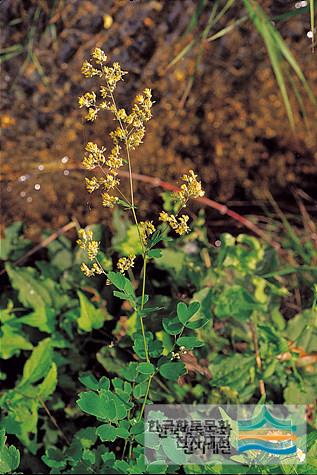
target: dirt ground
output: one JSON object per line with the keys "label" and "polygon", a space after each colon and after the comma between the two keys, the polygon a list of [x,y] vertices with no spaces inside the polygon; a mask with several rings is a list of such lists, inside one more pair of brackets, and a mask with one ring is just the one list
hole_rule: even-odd
{"label": "dirt ground", "polygon": [[[25,221],[30,235],[36,235],[43,228],[59,228],[74,216],[82,223],[101,221],[107,213],[84,189],[83,174],[80,167],[84,144],[90,139],[107,146],[107,133],[113,121],[106,115],[91,126],[84,122],[76,98],[93,85],[80,74],[81,64],[95,45],[102,47],[112,60],[118,60],[129,73],[125,82],[118,90],[119,103],[126,106],[141,88],[151,87],[156,102],[144,144],[133,157],[135,171],[174,182],[179,175],[190,168],[197,170],[203,181],[207,197],[234,205],[238,201],[248,203],[260,197],[261,191],[267,186],[277,198],[283,200],[296,187],[313,196],[317,172],[317,111],[302,91],[309,127],[305,126],[303,117],[296,112],[296,134],[291,131],[266,51],[261,39],[249,21],[218,40],[193,47],[187,56],[174,66],[169,66],[175,57],[205,26],[213,0],[208,2],[196,28],[190,33],[185,33],[198,4],[191,0],[131,1],[125,0],[13,1],[5,0],[0,4],[1,22],[1,49],[17,54],[3,61],[1,73],[1,87],[2,213],[6,224],[18,219]],[[316,53],[312,55],[307,34],[309,30],[309,15],[278,23],[278,28],[294,53],[313,90],[317,96]],[[156,201],[155,192],[140,183],[137,187],[138,198],[144,213]],[[241,6],[237,5],[214,29],[213,34],[234,18],[242,16]],[[195,71],[196,57],[202,50],[201,62]],[[269,8],[273,2],[260,2]]]}

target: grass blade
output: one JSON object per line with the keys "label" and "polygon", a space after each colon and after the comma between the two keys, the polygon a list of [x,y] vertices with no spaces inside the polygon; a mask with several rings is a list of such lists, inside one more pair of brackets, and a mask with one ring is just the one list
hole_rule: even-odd
{"label": "grass blade", "polygon": [[[286,61],[299,79],[303,86],[311,102],[315,103],[316,101],[311,89],[299,65],[280,34],[273,25],[268,17],[258,3],[254,0],[242,0],[245,6],[249,16],[265,43],[276,79],[281,93],[286,111],[291,126],[294,131],[294,117],[287,89],[285,77],[283,70],[283,59]],[[299,91],[296,92],[297,99],[299,102]]]}
{"label": "grass blade", "polygon": [[218,31],[218,32],[211,36],[207,38],[206,37],[206,41],[210,42],[220,38],[226,34],[230,32],[235,28],[244,22],[248,17],[246,16],[244,16],[238,20],[235,21],[226,27]]}

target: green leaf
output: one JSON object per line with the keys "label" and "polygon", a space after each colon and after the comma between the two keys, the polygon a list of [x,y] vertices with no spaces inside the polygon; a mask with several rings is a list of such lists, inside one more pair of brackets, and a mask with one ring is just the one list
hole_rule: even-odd
{"label": "green leaf", "polygon": [[191,350],[198,347],[204,346],[204,343],[196,338],[197,337],[188,337],[184,336],[177,339],[176,342],[180,347],[184,347]]}
{"label": "green leaf", "polygon": [[5,431],[0,429],[0,473],[5,474],[13,471],[17,469],[20,463],[20,452],[12,445],[8,447],[5,444],[6,440]]}
{"label": "green leaf", "polygon": [[172,319],[170,318],[165,318],[162,323],[163,325],[164,330],[170,335],[176,335],[182,332],[183,326],[179,321],[177,317],[176,317]]}
{"label": "green leaf", "polygon": [[135,294],[131,281],[128,279],[122,274],[118,272],[112,272],[112,271],[107,274],[107,276],[111,283],[125,294],[126,294],[127,298],[128,299],[132,297],[135,299]]}
{"label": "green leaf", "polygon": [[117,436],[117,431],[116,427],[115,427],[110,424],[103,424],[98,427],[96,431],[97,434],[100,438],[102,442],[108,441],[112,442],[116,440]]}
{"label": "green leaf", "polygon": [[177,316],[180,322],[184,325],[197,313],[200,308],[200,303],[198,302],[193,302],[188,305],[188,306],[183,302],[179,302],[177,306]]}
{"label": "green leaf", "polygon": [[[85,373],[87,374],[84,374],[79,377],[79,381],[85,386],[89,389],[98,391],[97,390],[99,389],[99,385],[98,381],[93,374],[89,373]],[[107,389],[109,388],[104,388]]]}
{"label": "green leaf", "polygon": [[79,396],[77,403],[82,411],[99,418],[107,420],[112,420],[116,418],[116,410],[114,406],[110,403],[111,399],[108,393],[104,394],[97,394],[93,392],[82,392]]}
{"label": "green leaf", "polygon": [[[246,356],[239,354],[235,354],[233,355],[224,357],[218,356],[213,363],[211,367],[211,373],[213,374],[213,378],[211,381],[212,386],[219,387],[229,387],[234,389],[237,393],[247,386],[251,386],[251,374],[250,370],[255,367],[255,360],[254,356]],[[238,367],[240,371],[236,371]]]}
{"label": "green leaf", "polygon": [[288,322],[286,331],[286,335],[289,340],[296,342],[296,346],[304,349],[308,353],[317,351],[317,314],[316,310],[310,309],[312,310],[307,309],[296,315],[291,319]]}
{"label": "green leaf", "polygon": [[43,462],[49,467],[53,469],[61,469],[65,467],[67,462],[63,453],[60,449],[56,448],[48,448],[45,453],[45,454],[42,458]]}
{"label": "green leaf", "polygon": [[138,255],[142,254],[142,247],[140,241],[138,230],[136,225],[131,223],[123,217],[123,214],[119,212],[114,217],[114,224],[117,231],[112,240],[113,249],[117,251],[121,255],[127,256],[132,255]]}
{"label": "green leaf", "polygon": [[44,283],[49,279],[40,280],[39,275],[36,270],[30,267],[19,268],[15,268],[9,264],[6,264],[6,269],[12,285],[18,292],[18,296],[21,303],[27,308],[42,309],[46,306],[51,307],[53,303],[50,293]]}
{"label": "green leaf", "polygon": [[109,441],[113,442],[114,441],[118,438],[128,438],[129,434],[128,430],[126,428],[122,427],[115,427],[110,424],[104,424],[100,426],[99,426],[96,431],[97,434],[100,438],[102,442]]}
{"label": "green leaf", "polygon": [[34,348],[30,357],[26,362],[23,369],[23,376],[19,384],[20,386],[27,383],[31,384],[38,381],[47,374],[52,363],[53,352],[51,344],[51,340],[52,339],[48,338],[41,341],[38,346]]}
{"label": "green leaf", "polygon": [[140,383],[139,383],[134,386],[133,392],[133,396],[137,399],[141,399],[146,394],[148,383],[148,381],[144,381]]}
{"label": "green leaf", "polygon": [[9,324],[5,324],[1,326],[0,347],[0,358],[4,359],[8,359],[12,356],[18,353],[22,350],[31,350],[34,346],[22,335],[21,335],[20,331]]}
{"label": "green leaf", "polygon": [[240,321],[245,321],[249,319],[253,310],[261,310],[261,304],[256,301],[251,294],[246,291],[242,286],[235,284],[236,285],[229,286],[223,289],[223,290],[215,299],[215,313],[218,318],[225,318],[232,317]]}
{"label": "green leaf", "polygon": [[128,365],[122,368],[120,368],[119,373],[120,376],[124,378],[128,381],[133,382],[136,380],[137,376],[137,371],[138,363],[136,362],[130,362]]}
{"label": "green leaf", "polygon": [[100,309],[96,309],[94,306],[82,292],[78,291],[78,295],[80,300],[80,316],[77,321],[78,327],[85,332],[89,332],[95,329],[103,328],[102,327],[104,324],[105,319],[105,315],[104,311]]}
{"label": "green leaf", "polygon": [[95,443],[97,439],[96,428],[94,427],[88,427],[81,429],[75,434],[75,438],[78,440],[83,448],[88,448],[92,447]]}
{"label": "green leaf", "polygon": [[155,475],[160,474],[164,474],[167,472],[168,466],[165,464],[164,463],[163,459],[161,463],[160,464],[158,460],[147,465],[147,471],[149,474],[153,474]]}
{"label": "green leaf", "polygon": [[175,362],[169,362],[165,363],[160,366],[159,371],[161,375],[162,376],[168,380],[177,381],[179,377],[187,373],[184,363],[179,361]]}
{"label": "green leaf", "polygon": [[155,373],[155,367],[153,364],[149,363],[140,363],[137,368],[137,371],[142,374],[151,375]]}
{"label": "green leaf", "polygon": [[316,400],[316,388],[307,383],[306,382],[304,387],[301,387],[293,381],[291,381],[284,390],[283,394],[286,404],[301,404],[305,405],[310,404],[314,404]]}
{"label": "green leaf", "polygon": [[160,258],[162,254],[162,250],[160,249],[152,249],[148,252],[148,256],[151,258],[155,258],[153,259]]}
{"label": "green leaf", "polygon": [[163,345],[161,341],[157,340],[153,341],[151,341],[148,343],[149,355],[150,357],[154,358],[158,358],[162,354],[163,350]]}
{"label": "green leaf", "polygon": [[19,318],[18,322],[21,324],[25,324],[39,329],[40,331],[48,333],[53,333],[55,325],[55,320],[56,312],[52,308],[46,307],[42,307],[41,309],[37,309],[33,312],[29,314]]}
{"label": "green leaf", "polygon": [[172,249],[161,249],[161,257],[157,258],[155,262],[157,267],[167,271],[174,275],[178,282],[182,278],[181,276],[185,260],[185,255],[183,251]]}
{"label": "green leaf", "polygon": [[51,394],[53,394],[56,388],[57,382],[57,368],[55,363],[52,363],[51,369],[49,371],[47,375],[41,384],[38,389],[38,397],[42,399],[42,400],[46,400]]}
{"label": "green leaf", "polygon": [[128,408],[127,410],[128,405],[127,405],[122,401],[114,394],[107,390],[101,390],[99,394],[91,392],[83,392],[81,393],[77,402],[78,405],[82,411],[101,419],[111,421],[125,418],[127,414]]}
{"label": "green leaf", "polygon": [[23,228],[23,222],[15,222],[6,228],[4,232],[4,239],[0,239],[0,260],[6,260],[9,258],[14,261],[20,257],[29,249],[31,245],[31,241],[24,239],[21,235]]}

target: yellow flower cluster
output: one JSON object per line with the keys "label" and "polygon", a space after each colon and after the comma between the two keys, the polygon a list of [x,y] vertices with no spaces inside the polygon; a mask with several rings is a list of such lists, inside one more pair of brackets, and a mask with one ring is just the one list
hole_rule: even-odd
{"label": "yellow flower cluster", "polygon": [[[115,61],[111,66],[107,65],[107,56],[100,48],[96,48],[92,51],[91,60],[83,62],[82,71],[83,75],[88,78],[96,76],[105,82],[100,88],[101,101],[97,101],[96,92],[87,92],[79,98],[79,106],[87,108],[86,119],[91,121],[95,120],[100,110],[107,110],[113,113],[118,125],[110,134],[113,144],[109,157],[105,157],[105,147],[99,148],[94,142],[88,142],[83,164],[86,169],[92,170],[98,166],[104,171],[104,177],[100,178],[94,177],[85,179],[87,190],[91,193],[102,188],[102,200],[103,206],[112,208],[120,200],[110,192],[119,186],[118,169],[124,165],[121,155],[122,145],[129,155],[129,150],[135,149],[142,142],[145,132],[145,124],[151,117],[152,97],[151,90],[146,88],[142,94],[137,95],[131,113],[127,113],[125,109],[118,109],[113,94],[117,84],[127,72],[122,70],[120,64]],[[131,159],[127,155],[128,162]],[[104,170],[105,165],[108,169]]]}
{"label": "yellow flower cluster", "polygon": [[139,230],[143,245],[146,246],[148,241],[148,238],[154,233],[156,229],[152,221],[144,221],[146,222],[141,221],[139,224]]}
{"label": "yellow flower cluster", "polygon": [[86,153],[82,163],[86,169],[91,170],[98,166],[102,168],[105,163],[108,168],[108,172],[104,177],[98,178],[94,176],[91,178],[85,178],[86,186],[89,193],[91,193],[98,189],[102,186],[104,191],[107,191],[102,195],[103,201],[103,205],[109,207],[113,207],[116,202],[117,202],[118,198],[110,195],[108,192],[119,185],[120,181],[117,177],[118,174],[117,169],[123,165],[122,159],[120,156],[120,146],[115,144],[108,158],[106,159],[104,154],[106,150],[105,147],[99,148],[94,142],[88,142],[86,146]]}
{"label": "yellow flower cluster", "polygon": [[122,273],[123,273],[132,267],[134,267],[134,263],[136,256],[134,255],[135,256],[123,257],[122,257],[118,260],[117,265],[118,270]]}
{"label": "yellow flower cluster", "polygon": [[183,215],[179,217],[177,217],[173,214],[169,215],[166,211],[162,211],[159,217],[160,221],[165,222],[178,234],[181,235],[188,233],[190,229],[187,224],[189,217],[188,215]]}
{"label": "yellow flower cluster", "polygon": [[81,268],[82,272],[88,277],[90,277],[94,275],[103,273],[103,269],[100,266],[96,261],[97,256],[99,251],[100,243],[94,240],[93,239],[92,231],[81,229],[78,234],[80,239],[76,240],[79,247],[85,250],[90,261],[95,261],[91,267],[84,263],[82,263]]}
{"label": "yellow flower cluster", "polygon": [[105,193],[102,194],[102,203],[104,207],[113,208],[114,206],[118,201],[118,197],[111,195],[110,194],[105,192]]}
{"label": "yellow flower cluster", "polygon": [[[106,81],[106,85],[101,87],[100,93],[102,98],[112,98],[112,94],[116,86],[118,81],[120,81],[127,72],[123,71],[117,62],[113,63],[112,67],[106,66],[107,57],[103,51],[99,48],[95,48],[92,52],[92,56],[90,61],[84,61],[81,71],[86,78],[90,78],[96,76]],[[93,121],[97,118],[98,112],[102,109],[109,109],[113,103],[111,102],[104,101],[97,105],[95,92],[88,92],[79,98],[79,107],[86,107],[88,110],[85,119],[89,121]]]}
{"label": "yellow flower cluster", "polygon": [[83,263],[82,263],[80,268],[83,273],[86,277],[90,277],[94,276],[98,274],[102,274],[103,272],[103,271],[99,265],[95,262],[94,262],[91,268],[87,264]]}
{"label": "yellow flower cluster", "polygon": [[106,150],[105,146],[100,149],[98,148],[97,144],[96,144],[92,142],[88,142],[85,148],[86,152],[87,152],[84,157],[82,164],[86,169],[91,170],[95,168],[97,166],[102,166],[105,162],[105,158],[104,153]]}
{"label": "yellow flower cluster", "polygon": [[183,175],[182,179],[185,183],[181,184],[181,190],[173,195],[181,202],[182,207],[186,207],[187,201],[191,198],[196,198],[204,196],[204,192],[202,188],[201,182],[197,179],[197,175],[191,169],[188,173]]}

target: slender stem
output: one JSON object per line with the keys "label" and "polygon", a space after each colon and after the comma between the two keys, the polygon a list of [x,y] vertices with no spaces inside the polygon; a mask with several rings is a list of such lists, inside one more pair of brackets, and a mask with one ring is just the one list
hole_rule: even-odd
{"label": "slender stem", "polygon": [[[119,123],[121,129],[124,134],[125,140],[125,145],[127,158],[128,162],[129,178],[130,187],[131,205],[131,209],[134,220],[137,227],[139,238],[143,251],[143,258],[144,262],[143,269],[143,281],[142,288],[141,307],[141,311],[143,310],[145,297],[146,270],[147,258],[145,253],[145,249],[141,234],[137,217],[135,210],[134,200],[133,181],[132,168],[130,155],[129,146],[127,138],[127,131],[122,122],[118,114],[118,110],[115,99],[110,87],[108,84],[108,88],[115,110],[115,115]],[[144,345],[145,356],[147,362],[150,362],[148,351],[148,346],[146,341],[145,332],[142,315],[140,315],[140,323]]]}
{"label": "slender stem", "polygon": [[114,96],[108,84],[108,87],[114,107],[115,107],[115,115],[119,123],[121,129],[124,133],[125,141],[126,152],[128,161],[129,175],[130,188],[131,202],[132,210],[134,207],[134,201],[133,182],[132,171],[131,162],[128,143],[127,138],[127,131],[122,122],[121,119],[118,114],[118,110]]}
{"label": "slender stem", "polygon": [[[262,363],[259,350],[258,340],[256,326],[255,324],[252,320],[250,323],[250,327],[254,346],[256,363],[259,370],[260,372],[262,369]],[[259,387],[260,393],[262,397],[266,397],[266,391],[265,384],[262,378],[259,381]]]}
{"label": "slender stem", "polygon": [[140,421],[142,418],[144,411],[148,396],[153,375],[152,374],[149,378],[147,387],[142,406],[138,421]]}
{"label": "slender stem", "polygon": [[[118,114],[118,110],[116,104],[114,96],[110,88],[109,89],[110,93],[115,110],[115,115],[119,123],[121,129],[124,134],[125,140],[124,138],[125,143],[126,153],[128,164],[129,181],[130,185],[131,206],[131,210],[137,229],[139,237],[140,242],[143,250],[143,268],[142,289],[140,315],[140,323],[144,346],[145,356],[147,364],[150,362],[148,349],[148,345],[146,339],[145,330],[143,322],[142,311],[144,307],[145,299],[146,276],[147,262],[147,256],[145,247],[140,230],[139,224],[135,210],[134,198],[133,183],[133,178],[131,160],[129,148],[128,138],[128,134],[126,129],[123,124]],[[139,418],[139,422],[143,415],[148,396],[153,375],[151,375],[148,380],[147,388],[146,391]],[[133,438],[130,442],[129,453],[129,457],[131,457],[132,453]],[[124,456],[127,444],[125,444],[123,451],[123,458]]]}
{"label": "slender stem", "polygon": [[132,214],[137,228],[140,241],[144,253],[144,246],[139,227],[138,219],[137,218],[134,207],[134,200],[133,181],[133,177],[131,161],[129,148],[128,141],[128,137],[127,130],[124,126],[121,119],[118,114],[118,110],[114,96],[110,88],[108,84],[108,87],[113,104],[115,108],[115,115],[119,123],[121,129],[124,134],[125,140],[124,138],[128,164],[129,182],[130,186],[131,206]]}
{"label": "slender stem", "polygon": [[55,418],[50,412],[47,406],[44,401],[40,398],[38,398],[38,400],[49,417],[51,421],[56,428],[60,433],[62,437],[66,442],[69,446],[70,444],[70,442],[57,422]]}
{"label": "slender stem", "polygon": [[[141,305],[141,313],[143,309],[144,308],[145,294],[146,274],[147,261],[147,257],[148,256],[144,255],[143,276],[142,288]],[[145,331],[144,327],[142,314],[140,314],[140,324],[143,338],[144,348],[146,360],[149,364],[150,361],[148,351],[148,346],[146,340]]]}
{"label": "slender stem", "polygon": [[128,143],[127,138],[125,138],[125,140],[126,152],[128,161],[129,177],[130,186],[131,204],[133,210],[134,208],[134,197],[133,184],[132,169],[130,155]]}

